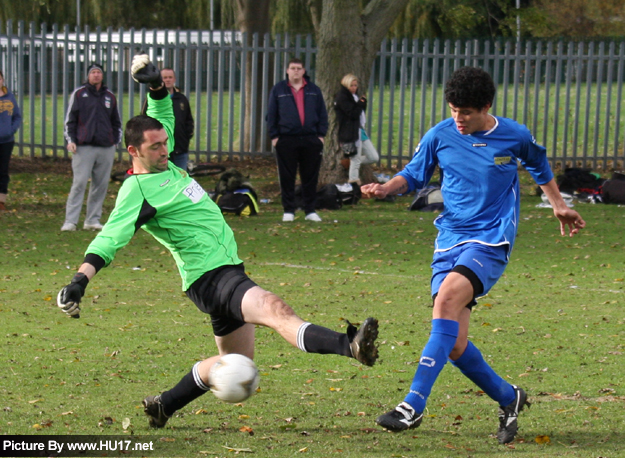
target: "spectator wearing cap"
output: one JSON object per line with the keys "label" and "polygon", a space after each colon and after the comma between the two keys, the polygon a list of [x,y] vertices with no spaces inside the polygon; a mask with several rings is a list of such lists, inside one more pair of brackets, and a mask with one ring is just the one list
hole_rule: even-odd
{"label": "spectator wearing cap", "polygon": [[103,203],[106,195],[117,144],[121,143],[122,129],[115,95],[103,84],[103,69],[101,65],[94,63],[87,68],[87,81],[73,92],[69,101],[65,122],[64,136],[67,142],[67,149],[72,155],[73,180],[66,206],[66,215],[61,231],[76,231],[84,199],[87,183],[91,180],[87,202],[86,215],[83,226],[84,230],[98,230],[102,229],[101,219]]}

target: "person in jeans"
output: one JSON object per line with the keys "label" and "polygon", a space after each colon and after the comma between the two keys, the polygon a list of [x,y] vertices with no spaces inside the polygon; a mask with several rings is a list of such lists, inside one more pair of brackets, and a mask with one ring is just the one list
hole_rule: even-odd
{"label": "person in jeans", "polygon": [[103,69],[99,64],[93,63],[88,68],[87,82],[75,90],[70,97],[66,116],[64,133],[67,144],[67,149],[72,155],[73,181],[66,205],[66,217],[60,231],[76,231],[88,181],[91,180],[83,229],[88,230],[102,230],[101,222],[102,208],[106,196],[115,154],[116,145],[120,143],[122,134],[121,123],[115,95],[103,84]]}
{"label": "person in jeans", "polygon": [[267,121],[269,134],[276,151],[283,210],[283,222],[293,222],[296,208],[295,199],[295,185],[298,168],[302,185],[302,195],[304,204],[305,220],[320,222],[321,218],[315,211],[317,187],[325,137],[328,127],[328,116],[321,89],[309,80],[301,60],[294,58],[288,62],[286,79],[276,84],[270,92],[268,104]]}
{"label": "person in jeans", "polygon": [[341,81],[341,87],[335,97],[334,106],[336,112],[338,124],[338,139],[345,154],[349,159],[348,182],[360,185],[360,165],[378,162],[380,156],[365,131],[366,118],[365,114],[367,102],[365,97],[358,95],[358,78],[352,74],[346,74]]}

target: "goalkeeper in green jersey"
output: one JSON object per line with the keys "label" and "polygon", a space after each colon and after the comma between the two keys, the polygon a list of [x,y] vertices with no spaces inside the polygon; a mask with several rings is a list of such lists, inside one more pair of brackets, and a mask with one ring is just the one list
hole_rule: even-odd
{"label": "goalkeeper in green jersey", "polygon": [[[142,228],[168,249],[176,261],[182,280],[182,288],[201,311],[210,314],[219,355],[237,353],[253,358],[255,324],[273,328],[289,343],[306,352],[341,355],[354,358],[366,365],[373,365],[379,355],[375,343],[378,333],[378,321],[373,318],[365,319],[359,329],[349,324],[346,335],[302,320],[280,297],[259,287],[246,275],[231,228],[227,225],[220,210],[200,185],[183,170],[167,159],[172,149],[174,118],[171,100],[160,76],[160,72],[150,61],[147,55],[134,56],[131,72],[134,79],[149,86],[147,115],[135,116],[125,126],[125,143],[132,160],[131,173],[120,189],[115,206],[107,222],[86,250],[84,261],[69,284],[58,292],[57,303],[63,312],[75,318],[80,316],[79,304],[89,282],[99,270],[112,262],[117,251],[127,244],[138,229]],[[214,356],[195,364],[176,386],[158,395],[145,397],[142,405],[152,427],[163,427],[175,412],[211,388],[210,369],[220,356]]]}

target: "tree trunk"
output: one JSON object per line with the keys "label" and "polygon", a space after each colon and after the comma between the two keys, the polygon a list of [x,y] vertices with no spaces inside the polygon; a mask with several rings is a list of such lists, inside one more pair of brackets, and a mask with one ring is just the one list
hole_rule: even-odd
{"label": "tree trunk", "polygon": [[[246,53],[245,97],[246,102],[245,111],[244,126],[245,132],[244,145],[240,145],[242,151],[267,151],[270,147],[270,141],[267,139],[267,145],[261,145],[261,132],[265,127],[261,104],[262,96],[262,82],[264,71],[262,58],[258,59],[255,86],[256,84],[256,93],[252,94],[253,81],[252,60],[252,53]],[[246,46],[251,47],[254,33],[258,33],[260,39],[258,44],[262,46],[264,35],[270,32],[270,0],[237,0],[237,23],[239,30],[246,33]],[[257,103],[255,113],[252,113],[252,106],[250,102],[256,96]],[[254,131],[255,145],[251,144],[252,133]]]}
{"label": "tree trunk", "polygon": [[329,121],[329,129],[325,140],[324,157],[320,175],[320,183],[337,183],[345,181],[345,171],[340,163],[342,156],[339,150],[337,135],[338,125],[333,107],[334,96],[340,87],[340,81],[346,73],[352,73],[359,78],[359,93],[366,94],[373,63],[382,41],[395,19],[405,7],[409,0],[370,0],[364,9],[360,8],[360,0],[323,0],[322,14],[317,35],[318,51],[316,64],[317,72],[316,82],[321,89],[328,109]]}

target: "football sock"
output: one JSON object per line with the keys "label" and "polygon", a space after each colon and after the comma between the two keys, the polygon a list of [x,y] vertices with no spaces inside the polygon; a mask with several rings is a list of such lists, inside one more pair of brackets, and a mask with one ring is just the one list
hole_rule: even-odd
{"label": "football sock", "polygon": [[469,340],[466,350],[456,361],[451,361],[461,372],[501,406],[506,406],[514,401],[516,396],[512,385],[499,376],[488,364],[484,359],[478,348]]}
{"label": "football sock", "polygon": [[210,389],[201,379],[198,370],[199,362],[194,365],[192,370],[183,377],[178,384],[171,389],[160,394],[164,412],[167,416],[171,416],[176,411],[182,408],[195,399],[206,393]]}
{"label": "football sock", "polygon": [[347,335],[329,329],[321,326],[306,322],[301,325],[297,332],[297,345],[300,350],[311,353],[326,354],[336,354],[346,356],[352,356],[350,345]]}
{"label": "football sock", "polygon": [[428,341],[422,352],[418,367],[411,385],[409,394],[405,397],[405,401],[412,406],[417,413],[423,412],[432,387],[443,368],[455,344],[459,330],[459,322],[445,319],[433,319],[431,333]]}

